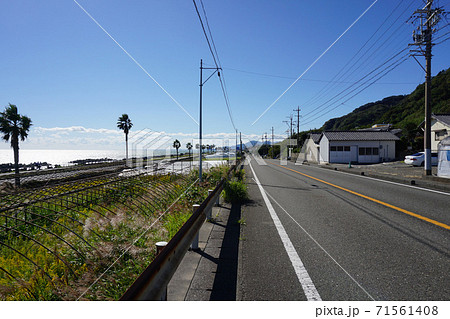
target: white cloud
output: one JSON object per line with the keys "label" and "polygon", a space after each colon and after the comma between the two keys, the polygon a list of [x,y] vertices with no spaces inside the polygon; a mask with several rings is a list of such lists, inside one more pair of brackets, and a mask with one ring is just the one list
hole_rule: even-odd
{"label": "white cloud", "polygon": [[[92,128],[88,128],[81,126],[72,126],[68,127],[32,127],[26,140],[20,144],[21,148],[28,149],[70,149],[113,150],[120,150],[124,148],[125,140],[123,131],[118,129]],[[142,148],[171,148],[174,140],[177,139],[181,142],[183,150],[188,142],[198,145],[198,132],[185,133],[181,132],[171,133],[153,131],[147,128],[138,130],[134,128],[129,137],[129,147]],[[203,134],[202,144],[213,144],[219,146],[230,146],[236,144],[236,134],[233,132],[221,132],[215,133]],[[262,135],[252,134],[242,134],[242,142],[246,143],[251,140],[260,140]],[[5,149],[11,148],[9,143],[0,143],[0,148]],[[276,140],[279,140],[279,136],[275,136]]]}
{"label": "white cloud", "polygon": [[116,135],[121,135],[124,133],[120,130],[115,130],[99,128],[101,129],[87,128],[81,126],[73,126],[69,127],[55,127],[51,128],[35,127],[30,130],[33,131],[40,133],[49,132],[58,132],[63,134],[74,133],[72,132],[89,133],[109,134]]}

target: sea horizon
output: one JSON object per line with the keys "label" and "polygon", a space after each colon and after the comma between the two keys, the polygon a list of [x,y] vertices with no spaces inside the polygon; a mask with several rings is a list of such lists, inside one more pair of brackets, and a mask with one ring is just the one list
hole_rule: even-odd
{"label": "sea horizon", "polygon": [[[95,150],[89,149],[85,150],[51,149],[20,149],[19,154],[19,163],[23,165],[28,165],[34,163],[47,163],[53,165],[59,165],[64,166],[71,165],[71,162],[79,160],[94,159],[102,159],[106,158],[114,160],[118,160],[125,159],[125,150]],[[167,150],[165,149],[161,149],[159,150],[149,150],[145,153],[142,149],[137,151],[129,150],[129,157],[157,156],[166,154]],[[0,164],[10,164],[14,163],[13,149],[0,149]],[[180,148],[179,153],[187,152],[187,150],[181,150]],[[174,148],[170,153],[175,154]]]}
{"label": "sea horizon", "polygon": [[[125,158],[125,151],[121,150],[78,150],[56,149],[20,149],[19,154],[19,163],[25,165],[38,162],[51,164],[54,165],[69,165],[72,161],[88,159],[98,159],[107,158],[117,160]],[[7,164],[14,163],[13,149],[0,149],[0,164]]]}

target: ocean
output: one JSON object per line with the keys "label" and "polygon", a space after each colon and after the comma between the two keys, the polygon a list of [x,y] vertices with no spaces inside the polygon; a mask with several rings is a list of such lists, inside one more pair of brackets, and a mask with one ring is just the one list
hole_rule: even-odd
{"label": "ocean", "polygon": [[[69,165],[70,161],[86,159],[99,159],[104,158],[117,159],[121,159],[125,158],[125,152],[117,150],[34,150],[20,149],[19,154],[19,162],[22,164],[28,164],[36,162],[46,162],[55,165]],[[14,163],[13,150],[11,149],[0,149],[0,164]]]}
{"label": "ocean", "polygon": [[[53,165],[61,165],[63,166],[70,165],[69,162],[78,160],[107,158],[115,160],[125,159],[125,150],[34,150],[20,149],[19,154],[19,163],[27,165],[32,163],[41,162],[41,163],[46,162]],[[128,149],[128,157],[138,157],[168,155],[167,152],[175,155],[175,149],[167,149],[147,150],[147,153],[143,150],[134,150]],[[14,156],[12,148],[10,149],[0,149],[0,164],[14,163]],[[180,150],[180,153],[187,153],[187,150]]]}
{"label": "ocean", "polygon": [[[69,162],[77,160],[92,159],[99,159],[106,158],[116,160],[125,159],[125,150],[36,150],[20,149],[19,154],[19,160],[20,164],[29,164],[37,162],[47,162],[48,164],[65,166],[70,165]],[[169,149],[171,150],[153,150],[153,153],[149,150],[145,154],[143,150],[134,151],[135,153],[131,150],[129,150],[129,157],[157,156],[161,155],[165,155],[168,151],[175,155],[175,150]],[[0,164],[14,163],[13,150],[11,149],[0,149]]]}

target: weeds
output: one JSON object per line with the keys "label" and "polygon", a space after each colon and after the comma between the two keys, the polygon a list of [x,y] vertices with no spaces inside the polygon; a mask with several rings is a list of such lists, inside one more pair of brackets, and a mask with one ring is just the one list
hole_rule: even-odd
{"label": "weeds", "polygon": [[117,300],[138,276],[151,262],[155,256],[154,244],[158,241],[169,241],[191,215],[193,204],[200,203],[208,196],[207,190],[214,187],[228,169],[226,166],[212,169],[204,174],[204,181],[202,185],[195,185],[186,190],[196,179],[195,174],[186,178],[175,175],[153,176],[139,176],[132,178],[117,180],[109,180],[103,177],[93,180],[55,186],[21,193],[3,195],[0,200],[0,300],[74,300],[79,298],[83,300]]}
{"label": "weeds", "polygon": [[248,194],[247,187],[245,183],[245,172],[241,169],[234,172],[233,177],[225,182],[224,187],[224,192],[223,196],[225,201],[231,203],[242,203],[248,200]]}

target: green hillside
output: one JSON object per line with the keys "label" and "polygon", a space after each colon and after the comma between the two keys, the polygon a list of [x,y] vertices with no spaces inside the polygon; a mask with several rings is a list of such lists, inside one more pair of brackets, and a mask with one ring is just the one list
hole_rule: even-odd
{"label": "green hillside", "polygon": [[[387,97],[380,101],[369,103],[358,108],[346,115],[339,118],[330,119],[322,126],[321,130],[351,130],[370,127],[374,124],[382,123],[393,124],[394,127],[409,130],[413,127],[417,127],[424,119],[424,84],[420,84],[410,95],[403,95]],[[432,78],[432,113],[450,113],[450,68],[441,72]]]}

